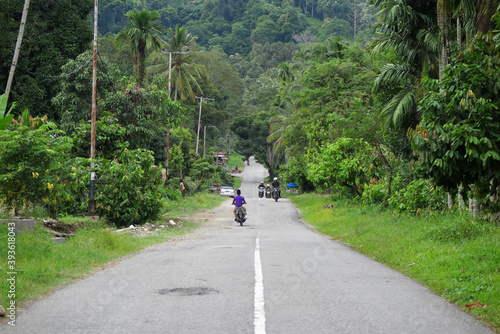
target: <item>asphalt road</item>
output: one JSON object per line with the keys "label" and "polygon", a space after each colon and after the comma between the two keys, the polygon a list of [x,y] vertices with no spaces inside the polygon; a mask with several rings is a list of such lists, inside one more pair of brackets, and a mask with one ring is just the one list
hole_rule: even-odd
{"label": "asphalt road", "polygon": [[1,333],[219,333],[385,333],[454,333],[480,334],[493,332],[457,308],[410,279],[354,251],[342,244],[315,233],[300,220],[296,210],[288,200],[259,199],[257,188],[266,171],[252,160],[243,173],[242,194],[247,199],[248,222],[242,227],[233,221],[230,199],[213,212],[205,227],[190,236],[150,248],[88,278],[56,291],[48,297],[34,303],[25,310],[19,311],[15,327],[4,325],[0,326]]}

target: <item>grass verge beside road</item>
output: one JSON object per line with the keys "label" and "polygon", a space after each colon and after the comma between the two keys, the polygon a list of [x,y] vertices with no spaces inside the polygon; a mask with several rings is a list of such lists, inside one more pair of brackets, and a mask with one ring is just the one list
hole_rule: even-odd
{"label": "grass verge beside road", "polygon": [[[500,228],[497,224],[474,221],[466,214],[461,214],[457,212],[429,213],[419,216],[409,216],[397,215],[378,207],[357,205],[345,200],[334,201],[331,196],[311,194],[287,195],[302,214],[302,218],[319,232],[342,242],[354,249],[386,265],[423,284],[496,330],[500,333]],[[469,309],[465,306],[475,302],[486,305]]]}

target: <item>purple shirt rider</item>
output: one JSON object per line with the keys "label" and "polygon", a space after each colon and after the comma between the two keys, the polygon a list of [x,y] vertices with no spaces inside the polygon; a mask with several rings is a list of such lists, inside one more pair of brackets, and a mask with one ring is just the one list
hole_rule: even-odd
{"label": "purple shirt rider", "polygon": [[236,207],[241,207],[243,204],[245,200],[243,196],[238,195],[234,197],[234,203]]}

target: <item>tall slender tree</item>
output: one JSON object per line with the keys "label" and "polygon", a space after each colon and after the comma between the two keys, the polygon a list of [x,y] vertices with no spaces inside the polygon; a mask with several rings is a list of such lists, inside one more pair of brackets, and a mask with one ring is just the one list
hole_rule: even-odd
{"label": "tall slender tree", "polygon": [[23,37],[29,6],[30,0],[25,0],[22,17],[19,30],[18,37],[14,54],[11,68],[5,91],[6,99],[8,101],[16,67],[20,49]]}
{"label": "tall slender tree", "polygon": [[155,11],[144,10],[140,11],[133,10],[135,11],[130,11],[125,15],[128,19],[127,25],[124,28],[117,36],[117,42],[120,44],[125,41],[129,41],[131,46],[132,56],[133,54],[134,64],[138,64],[136,74],[138,87],[142,87],[145,76],[145,70],[146,50],[151,47],[157,50],[161,49],[163,42],[161,38],[161,34],[164,33],[165,29],[160,20],[159,13]]}
{"label": "tall slender tree", "polygon": [[435,3],[430,0],[426,1],[404,0],[399,1],[381,0],[372,0],[371,4],[381,7],[378,14],[379,21],[375,29],[378,36],[374,44],[374,52],[377,53],[383,50],[394,50],[397,56],[396,62],[383,66],[374,84],[372,92],[376,93],[384,89],[391,92],[392,97],[387,103],[382,112],[388,126],[396,128],[400,125],[402,120],[409,117],[415,118],[417,102],[422,92],[420,85],[421,79],[425,76],[437,79],[439,66],[438,58],[439,52],[439,32],[436,24]]}
{"label": "tall slender tree", "polygon": [[441,50],[439,54],[439,79],[441,80],[443,76],[443,72],[444,68],[448,65],[451,51],[450,47],[451,39],[451,22],[452,4],[452,0],[437,0],[437,23],[440,30],[440,40]]}

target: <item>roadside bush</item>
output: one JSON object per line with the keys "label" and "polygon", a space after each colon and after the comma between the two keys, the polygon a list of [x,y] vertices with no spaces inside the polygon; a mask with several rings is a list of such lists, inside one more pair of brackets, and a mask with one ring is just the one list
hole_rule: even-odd
{"label": "roadside bush", "polygon": [[234,180],[233,179],[227,171],[220,166],[217,166],[216,169],[216,175],[213,181],[215,181],[212,183],[220,183],[221,185],[223,184],[232,185],[234,184]]}
{"label": "roadside bush", "polygon": [[177,182],[175,188],[172,184],[169,186],[164,186],[160,187],[160,191],[162,198],[164,198],[173,201],[180,199],[181,195],[181,193],[179,189],[178,182]]}
{"label": "roadside bush", "polygon": [[[125,133],[126,129],[118,124],[118,120],[113,116],[105,112],[102,118],[96,122],[96,128],[100,130],[96,132],[96,146],[95,150],[96,158],[101,159],[107,159],[112,160],[118,156],[118,152],[129,146],[128,142],[125,141]],[[72,154],[76,157],[90,158],[91,132],[91,125],[90,121],[86,123],[81,123],[77,126],[76,126],[72,135],[73,141]]]}
{"label": "roadside bush", "polygon": [[313,183],[307,178],[307,165],[304,159],[299,160],[295,157],[291,157],[287,164],[280,167],[280,172],[282,180],[286,180],[289,182],[296,183],[299,187],[300,192],[311,192],[315,190]]}
{"label": "roadside bush", "polygon": [[84,215],[88,209],[90,178],[90,164],[88,159],[76,158],[68,162],[65,175],[64,176],[63,186],[60,193],[59,212],[61,214],[80,215]]}
{"label": "roadside bush", "polygon": [[367,182],[367,174],[372,161],[371,148],[369,144],[362,140],[342,137],[336,139],[334,142],[324,146],[319,154],[315,155],[308,164],[308,176],[315,186],[328,188],[334,186],[341,186],[354,196],[362,196],[362,184]]}
{"label": "roadside bush", "polygon": [[424,210],[429,208],[434,210],[441,209],[446,207],[446,195],[444,190],[440,187],[433,185],[431,181],[427,179],[416,179],[405,188],[395,191],[389,200],[389,205],[396,211],[404,213],[416,213],[418,209]]}
{"label": "roadside bush", "polygon": [[382,203],[386,199],[387,195],[388,188],[386,180],[381,180],[376,183],[371,183],[365,184],[363,188],[362,199],[363,203],[368,204],[373,204]]}
{"label": "roadside bush", "polygon": [[64,179],[68,171],[68,160],[71,147],[71,138],[64,136],[63,132],[57,129],[57,124],[49,122],[33,129],[27,126],[21,125],[0,132],[0,179],[1,183],[0,190],[0,197],[6,207],[20,209],[26,206],[39,205],[45,206],[53,217],[57,216],[59,202],[65,187]]}
{"label": "roadside bush", "polygon": [[97,174],[99,182],[96,188],[96,194],[97,212],[118,227],[127,226],[133,224],[143,224],[149,221],[153,221],[157,219],[159,215],[161,207],[161,198],[160,187],[162,183],[161,174],[157,168],[151,168],[154,163],[154,158],[152,152],[144,149],[131,150],[125,149],[121,154],[118,161],[112,161],[104,160],[99,163],[97,169]]}

